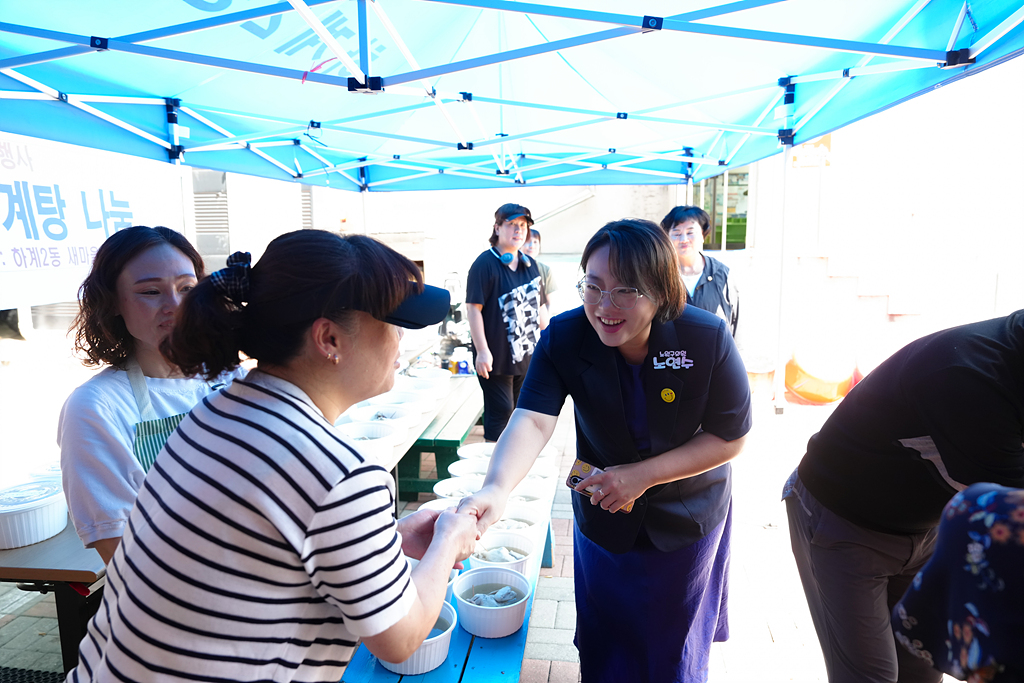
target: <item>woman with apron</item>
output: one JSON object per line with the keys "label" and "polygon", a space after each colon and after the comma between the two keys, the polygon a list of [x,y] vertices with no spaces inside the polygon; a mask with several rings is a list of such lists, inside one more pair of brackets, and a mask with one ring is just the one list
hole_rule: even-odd
{"label": "woman with apron", "polygon": [[136,226],[114,233],[98,249],[91,272],[80,287],[81,310],[73,326],[76,350],[82,352],[85,366],[108,366],[72,393],[62,409],[57,434],[64,488],[73,522],[84,546],[94,548],[107,563],[120,540],[143,479],[170,433],[198,401],[233,377],[229,376],[210,383],[200,378],[187,378],[161,355],[157,346],[172,330],[176,312],[182,300],[204,274],[203,259],[183,236],[169,228]]}

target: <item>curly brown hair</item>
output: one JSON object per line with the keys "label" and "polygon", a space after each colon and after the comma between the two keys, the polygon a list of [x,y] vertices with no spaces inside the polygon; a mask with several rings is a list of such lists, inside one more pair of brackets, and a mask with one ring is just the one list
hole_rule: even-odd
{"label": "curly brown hair", "polygon": [[203,258],[182,234],[165,227],[134,226],[114,233],[99,247],[91,270],[79,289],[80,309],[68,333],[74,333],[74,350],[84,356],[82,363],[87,366],[106,364],[123,369],[134,350],[134,341],[118,311],[117,281],[125,266],[136,256],[153,247],[166,243],[176,248],[192,262],[198,280],[205,276]]}

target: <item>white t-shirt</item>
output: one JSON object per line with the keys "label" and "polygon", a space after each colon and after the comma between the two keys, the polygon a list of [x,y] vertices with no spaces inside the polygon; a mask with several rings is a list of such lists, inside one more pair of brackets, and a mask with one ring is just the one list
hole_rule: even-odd
{"label": "white t-shirt", "polygon": [[[121,536],[145,474],[134,455],[135,425],[142,420],[126,372],[109,366],[72,392],[62,408],[58,425],[57,443],[61,450],[61,467],[65,494],[76,530],[87,547],[99,540]],[[145,378],[152,404],[158,419],[186,413],[216,386],[246,374],[241,368],[212,383],[197,378],[185,379]]]}
{"label": "white t-shirt", "polygon": [[694,295],[695,288],[703,275],[704,270],[703,268],[698,272],[691,275],[681,274],[682,280],[690,297]]}
{"label": "white t-shirt", "polygon": [[355,444],[341,435],[297,386],[257,370],[199,403],[171,436],[145,479],[123,538],[108,568],[104,599],[81,644],[79,665],[67,680],[76,682],[117,680],[288,681],[339,681],[360,637],[378,634],[404,618],[417,596],[394,517],[394,481],[384,469],[360,455]]}

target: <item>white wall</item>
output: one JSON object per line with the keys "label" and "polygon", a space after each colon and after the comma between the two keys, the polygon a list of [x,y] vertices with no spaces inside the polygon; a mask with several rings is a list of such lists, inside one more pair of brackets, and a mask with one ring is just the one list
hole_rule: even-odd
{"label": "white wall", "polygon": [[253,263],[257,262],[270,241],[279,235],[302,228],[301,185],[228,172],[226,181],[228,201],[228,214],[231,237],[231,250],[236,251],[247,251],[251,253]]}

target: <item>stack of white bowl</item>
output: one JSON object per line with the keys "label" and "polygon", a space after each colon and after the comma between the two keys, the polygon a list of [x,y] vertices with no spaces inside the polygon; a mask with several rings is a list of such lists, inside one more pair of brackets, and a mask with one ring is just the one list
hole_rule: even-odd
{"label": "stack of white bowl", "polygon": [[40,479],[0,491],[0,549],[16,548],[40,542],[58,534],[66,527],[68,520],[68,509],[60,481]]}

